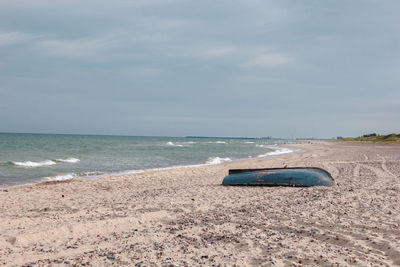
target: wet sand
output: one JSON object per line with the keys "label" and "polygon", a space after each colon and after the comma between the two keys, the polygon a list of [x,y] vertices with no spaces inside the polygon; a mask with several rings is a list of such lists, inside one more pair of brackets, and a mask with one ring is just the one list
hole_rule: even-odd
{"label": "wet sand", "polygon": [[[45,183],[0,191],[0,265],[13,266],[83,265],[100,266],[196,266],[202,264],[209,266],[379,266],[389,266],[400,265],[400,146],[315,141],[311,144],[298,144],[291,147],[302,149],[304,153],[208,166],[156,171],[124,176],[93,179],[83,178],[62,182]],[[289,187],[227,187],[219,185],[230,168],[281,167],[284,162],[290,167],[299,166],[311,166],[324,168],[332,174],[338,185],[334,187],[293,188]]]}

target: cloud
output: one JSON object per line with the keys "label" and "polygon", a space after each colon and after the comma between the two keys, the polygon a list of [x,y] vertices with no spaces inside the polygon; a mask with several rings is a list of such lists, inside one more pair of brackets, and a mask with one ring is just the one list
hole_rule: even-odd
{"label": "cloud", "polygon": [[276,66],[288,64],[292,62],[293,62],[293,58],[284,54],[276,53],[265,53],[254,57],[245,64],[248,67],[261,67]]}
{"label": "cloud", "polygon": [[217,57],[226,56],[232,54],[235,50],[235,48],[231,47],[218,47],[214,48],[208,49],[203,52],[204,55],[212,57]]}
{"label": "cloud", "polygon": [[23,43],[36,38],[39,37],[34,35],[24,33],[16,32],[9,32],[1,33],[0,31],[0,46],[5,46],[12,45],[20,43]]}
{"label": "cloud", "polygon": [[168,72],[165,69],[149,67],[138,67],[136,68],[131,68],[125,71],[127,72],[124,72],[128,75],[133,76],[131,75],[145,77],[150,77],[159,76],[164,74]]}
{"label": "cloud", "polygon": [[78,58],[86,58],[91,56],[98,55],[103,52],[108,48],[112,46],[112,42],[107,38],[80,38],[82,39],[56,40],[45,40],[41,41],[36,44],[38,49],[45,53],[52,55],[69,57]]}
{"label": "cloud", "polygon": [[[235,134],[241,129],[255,135],[265,131],[272,135],[287,134],[290,123],[297,123],[300,117],[314,117],[321,129],[330,135],[332,121],[341,123],[344,111],[350,114],[365,114],[369,106],[390,118],[400,113],[400,102],[386,103],[385,99],[400,99],[398,87],[400,80],[398,60],[400,56],[398,28],[400,17],[396,11],[396,1],[381,3],[369,1],[361,8],[356,4],[345,6],[334,1],[324,4],[305,5],[299,2],[250,0],[225,2],[219,1],[149,0],[84,1],[78,0],[0,0],[0,85],[9,90],[0,89],[0,103],[8,106],[13,101],[12,106],[21,113],[1,118],[0,125],[7,125],[32,125],[23,115],[32,113],[32,91],[40,99],[45,99],[57,85],[57,94],[50,94],[59,99],[69,96],[75,100],[76,91],[85,91],[76,101],[77,105],[97,108],[97,102],[108,103],[113,100],[112,109],[118,115],[120,102],[127,101],[126,114],[192,115],[199,118],[212,117],[224,111],[236,119],[238,112],[250,120],[256,116],[269,118],[274,116],[281,120],[272,126],[267,123],[255,123],[252,128],[245,123],[226,120],[226,126],[218,122],[213,125],[196,123],[190,124],[191,118],[181,120],[187,124],[177,125],[174,134],[180,135],[190,127],[212,134],[216,131]],[[86,125],[81,117],[66,116],[63,121],[64,127],[73,127],[78,119],[82,119],[79,125]],[[158,122],[152,121],[155,130],[146,133],[168,134]],[[317,109],[309,106],[310,102],[323,104],[325,112],[309,113]],[[307,131],[314,136],[313,129],[295,129],[292,134],[304,135]],[[333,125],[343,134],[353,134],[346,126]],[[108,110],[99,111],[93,119],[110,116]],[[71,107],[65,100],[59,106],[67,114]],[[115,115],[115,123],[124,128],[127,124]],[[88,125],[80,131],[98,131]],[[332,114],[329,126],[323,115]],[[272,100],[284,97],[287,104]],[[346,93],[347,102],[337,97]],[[357,123],[358,119],[349,118],[349,123]],[[381,121],[389,126],[394,125],[392,121]],[[51,112],[51,109],[43,107],[43,112]],[[366,102],[355,102],[361,98]],[[262,102],[270,99],[268,105]]]}

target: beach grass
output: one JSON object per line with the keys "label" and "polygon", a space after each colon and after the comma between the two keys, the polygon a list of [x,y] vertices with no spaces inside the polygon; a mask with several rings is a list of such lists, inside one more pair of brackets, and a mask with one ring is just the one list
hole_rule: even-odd
{"label": "beach grass", "polygon": [[391,134],[386,135],[366,136],[353,138],[349,137],[341,139],[340,140],[344,141],[372,143],[387,144],[391,144],[395,143],[400,144],[400,134],[397,134],[393,133]]}

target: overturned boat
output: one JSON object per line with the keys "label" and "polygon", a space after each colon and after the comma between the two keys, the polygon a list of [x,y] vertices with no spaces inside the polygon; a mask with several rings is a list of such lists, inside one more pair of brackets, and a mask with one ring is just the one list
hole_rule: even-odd
{"label": "overturned boat", "polygon": [[296,186],[300,187],[319,186],[332,186],[336,183],[330,173],[320,168],[310,167],[296,167],[292,168],[278,168],[256,169],[237,169],[229,170],[229,175],[223,179],[222,185],[248,185],[271,186]]}

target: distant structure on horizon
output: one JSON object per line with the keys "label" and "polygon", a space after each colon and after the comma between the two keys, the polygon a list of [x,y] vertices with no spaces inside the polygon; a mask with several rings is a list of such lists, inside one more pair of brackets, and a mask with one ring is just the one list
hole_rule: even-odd
{"label": "distant structure on horizon", "polygon": [[275,139],[280,139],[278,138],[272,138],[271,136],[263,137],[216,137],[198,136],[185,136],[185,138],[189,138],[206,139],[250,139],[254,140]]}
{"label": "distant structure on horizon", "polygon": [[370,137],[377,136],[377,134],[376,133],[372,133],[370,134],[365,134],[361,137]]}

